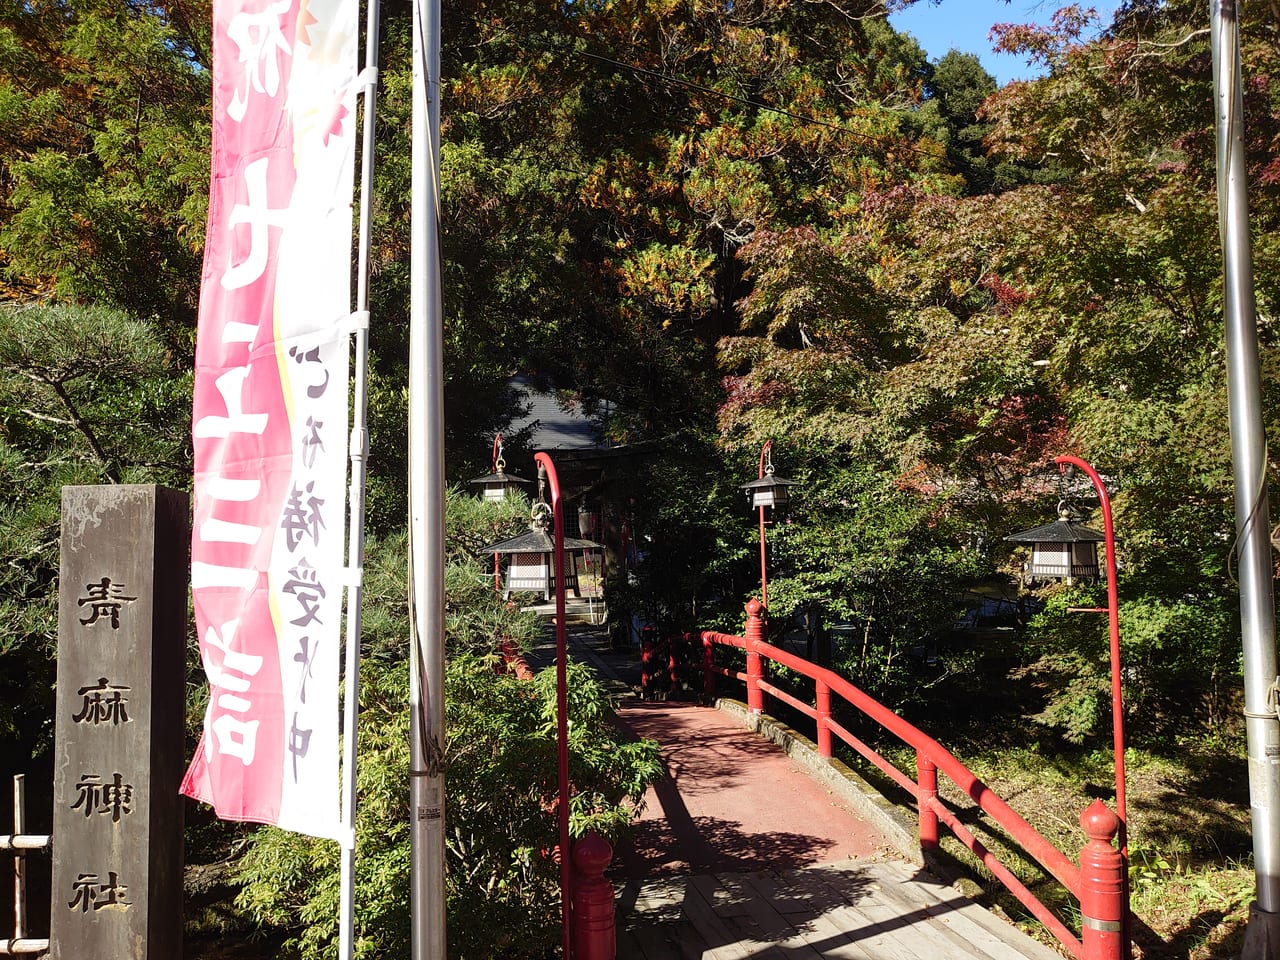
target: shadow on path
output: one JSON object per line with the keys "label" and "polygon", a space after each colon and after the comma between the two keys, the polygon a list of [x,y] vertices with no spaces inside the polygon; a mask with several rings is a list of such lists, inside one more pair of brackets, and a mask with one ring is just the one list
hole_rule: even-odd
{"label": "shadow on path", "polygon": [[647,703],[633,700],[617,704],[620,721],[631,733],[659,741],[667,775],[647,793],[646,804],[630,841],[619,846],[611,873],[633,880],[657,875],[785,869],[876,853],[885,843],[877,832],[794,764],[778,747],[747,732],[738,722],[716,710],[680,702]]}

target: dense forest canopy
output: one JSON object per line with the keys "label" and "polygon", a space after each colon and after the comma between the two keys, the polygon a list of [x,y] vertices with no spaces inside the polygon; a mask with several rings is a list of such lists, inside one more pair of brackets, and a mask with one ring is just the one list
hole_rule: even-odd
{"label": "dense forest canopy", "polygon": [[[1010,564],[1002,534],[1043,516],[1055,495],[1046,465],[1061,451],[1085,455],[1114,485],[1134,664],[1151,696],[1236,675],[1230,495],[1207,16],[1197,0],[1132,0],[1104,25],[1073,4],[1044,27],[1001,25],[995,41],[1040,68],[1040,79],[997,87],[972,54],[930,55],[887,23],[885,2],[620,0],[568,5],[515,0],[445,5],[443,205],[449,451],[456,479],[484,460],[487,435],[512,413],[501,383],[514,371],[539,371],[588,406],[608,398],[613,439],[660,442],[637,506],[660,561],[644,584],[649,613],[678,620],[715,598],[734,608],[750,590],[751,535],[731,496],[764,440],[773,436],[782,470],[806,483],[791,524],[776,537],[777,615],[810,603],[909,644],[945,623],[958,588]],[[5,647],[48,650],[52,498],[66,477],[184,481],[186,412],[208,169],[209,12],[201,6],[44,0],[5,6],[0,16],[0,258],[6,298],[0,446],[6,481]],[[372,527],[386,531],[401,525],[408,257],[408,9],[385,8],[375,205]],[[1280,19],[1267,5],[1249,5],[1244,26],[1248,147],[1263,366],[1273,369],[1280,203],[1280,116],[1274,72]],[[1034,633],[1055,656],[1076,657],[1082,628],[1048,616]]]}
{"label": "dense forest canopy", "polygon": [[[810,608],[867,636],[855,678],[892,702],[908,705],[943,676],[972,668],[970,651],[952,650],[932,675],[913,673],[908,652],[945,635],[963,593],[1019,568],[1002,536],[1049,520],[1059,495],[1051,458],[1072,452],[1095,464],[1111,485],[1120,537],[1121,611],[1133,736],[1155,743],[1176,730],[1209,728],[1225,720],[1240,674],[1208,17],[1203,0],[1126,0],[1107,25],[1073,3],[1044,26],[1002,25],[995,42],[1037,66],[1039,78],[998,87],[970,53],[924,50],[884,18],[911,0],[590,0],[464,0],[444,5],[442,173],[448,460],[454,482],[487,468],[490,435],[514,413],[501,386],[513,372],[540,372],[591,410],[608,399],[610,437],[655,447],[633,487],[637,524],[650,538],[649,562],[614,597],[667,625],[735,625],[755,583],[754,531],[737,491],[771,437],[778,471],[801,482],[791,520],[771,533],[771,622]],[[58,491],[67,482],[189,482],[189,390],[209,170],[209,9],[182,0],[5,0],[0,7],[0,535],[0,735],[26,757],[48,750]],[[405,370],[407,354],[410,82],[408,4],[385,4],[374,206],[371,532],[391,536],[404,525]],[[1280,236],[1280,16],[1274,4],[1248,3],[1242,24],[1247,142],[1265,415],[1276,431]],[[1106,626],[1065,613],[1091,589],[1055,590],[1019,639],[1019,665],[1041,679],[1038,719],[1069,740],[1098,743],[1106,734]]]}

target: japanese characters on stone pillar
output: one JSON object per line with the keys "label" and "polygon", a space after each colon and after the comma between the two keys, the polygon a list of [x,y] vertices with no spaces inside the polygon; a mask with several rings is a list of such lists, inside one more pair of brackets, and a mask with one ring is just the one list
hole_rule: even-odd
{"label": "japanese characters on stone pillar", "polygon": [[189,503],[185,493],[153,485],[65,486],[62,497],[53,826],[53,860],[50,956],[55,960],[168,960],[182,956],[182,801],[178,789],[183,775]]}

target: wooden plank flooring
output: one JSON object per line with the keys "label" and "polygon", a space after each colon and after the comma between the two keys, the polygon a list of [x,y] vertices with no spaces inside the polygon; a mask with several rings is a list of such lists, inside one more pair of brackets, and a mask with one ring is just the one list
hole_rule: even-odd
{"label": "wooden plank flooring", "polygon": [[1060,953],[1037,942],[956,891],[920,873],[915,866],[902,862],[849,860],[786,871],[763,870],[751,873],[661,877],[623,886],[619,899],[617,960],[943,960],[1063,960]]}

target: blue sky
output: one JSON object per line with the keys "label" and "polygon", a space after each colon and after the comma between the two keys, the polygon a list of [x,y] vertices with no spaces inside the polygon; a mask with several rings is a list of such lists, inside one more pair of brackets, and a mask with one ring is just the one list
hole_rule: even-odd
{"label": "blue sky", "polygon": [[[952,48],[977,55],[1000,85],[1014,79],[1029,79],[1035,74],[1022,57],[992,52],[988,34],[991,26],[997,22],[1048,23],[1057,8],[1066,4],[1067,0],[1011,0],[944,0],[935,6],[928,0],[919,0],[911,8],[889,18],[895,29],[913,34],[932,60],[937,61]],[[1105,26],[1119,5],[1118,0],[1085,0],[1082,5],[1095,7]]]}

